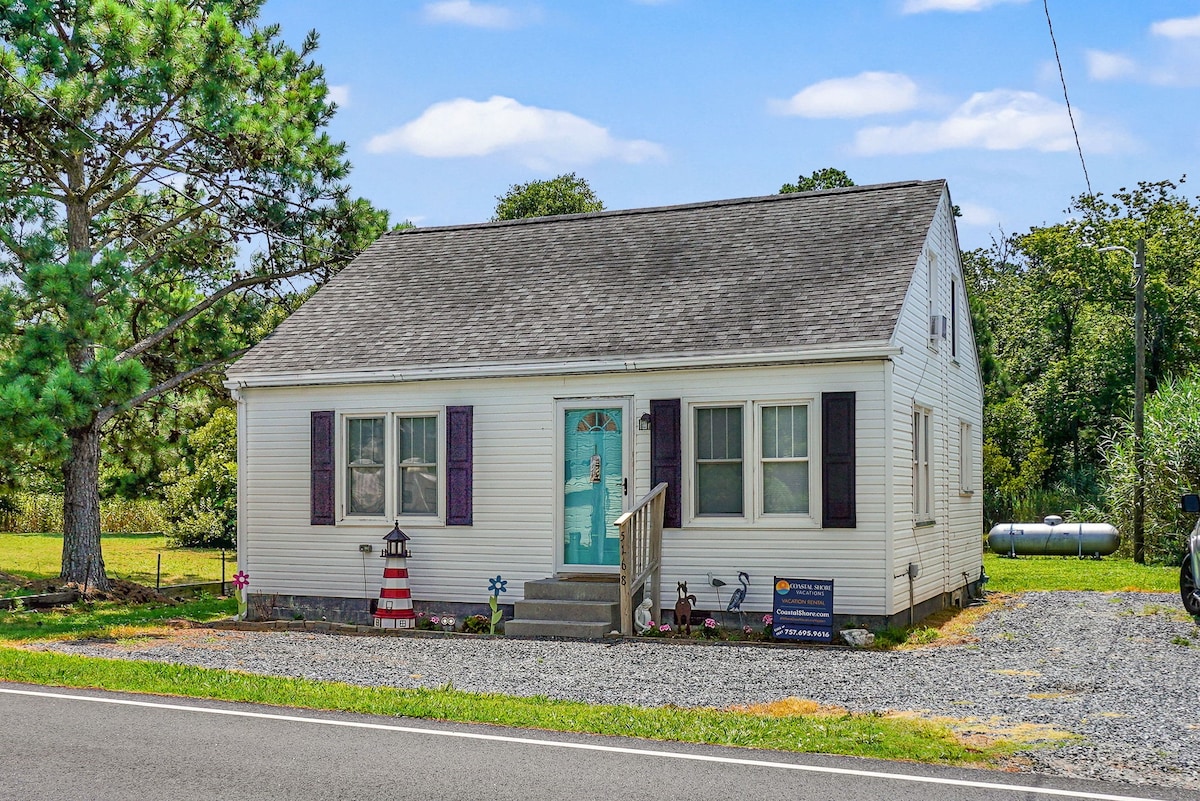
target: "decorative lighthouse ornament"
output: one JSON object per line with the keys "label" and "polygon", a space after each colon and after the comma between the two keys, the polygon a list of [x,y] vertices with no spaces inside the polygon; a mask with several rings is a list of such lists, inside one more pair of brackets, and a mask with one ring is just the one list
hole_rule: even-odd
{"label": "decorative lighthouse ornament", "polygon": [[395,528],[384,537],[385,547],[381,555],[385,560],[383,582],[377,607],[374,613],[374,626],[380,628],[405,629],[416,629],[416,619],[413,609],[408,580],[406,560],[411,554],[407,549],[408,536],[400,530],[397,523]]}

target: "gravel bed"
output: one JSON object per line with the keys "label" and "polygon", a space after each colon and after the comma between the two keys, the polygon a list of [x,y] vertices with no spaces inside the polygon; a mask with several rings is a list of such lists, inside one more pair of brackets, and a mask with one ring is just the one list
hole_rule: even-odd
{"label": "gravel bed", "polygon": [[977,642],[889,652],[820,648],[776,648],[673,644],[661,641],[606,643],[529,640],[339,636],[312,632],[254,632],[193,630],[174,637],[131,644],[88,641],[63,642],[42,646],[72,653],[160,661],[379,686],[436,687],[607,703],[722,707],[798,697],[860,711],[908,711],[931,717],[953,718],[959,728],[986,734],[1015,728],[1052,741],[1056,730],[1078,736],[1061,746],[1030,748],[1019,755],[1020,770],[1110,781],[1200,789],[1200,631],[1173,595],[1136,593],[1026,592],[976,626]]}

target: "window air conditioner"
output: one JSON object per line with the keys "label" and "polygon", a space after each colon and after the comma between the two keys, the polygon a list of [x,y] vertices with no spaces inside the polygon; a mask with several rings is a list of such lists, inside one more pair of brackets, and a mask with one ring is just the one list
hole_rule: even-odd
{"label": "window air conditioner", "polygon": [[946,339],[948,336],[948,318],[944,315],[933,314],[931,318],[929,331],[931,340],[936,341],[940,339]]}

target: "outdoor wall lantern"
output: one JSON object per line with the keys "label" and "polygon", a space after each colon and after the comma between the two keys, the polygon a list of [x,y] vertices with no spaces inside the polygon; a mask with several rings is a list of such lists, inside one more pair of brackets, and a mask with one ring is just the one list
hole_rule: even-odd
{"label": "outdoor wall lantern", "polygon": [[652,421],[652,416],[650,412],[645,412],[639,417],[638,424],[638,429],[643,431],[650,430]]}

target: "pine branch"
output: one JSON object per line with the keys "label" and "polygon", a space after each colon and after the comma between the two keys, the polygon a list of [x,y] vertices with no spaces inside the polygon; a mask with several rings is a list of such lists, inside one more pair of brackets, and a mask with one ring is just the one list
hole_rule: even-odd
{"label": "pine branch", "polygon": [[[220,201],[219,197],[208,203],[194,207],[178,215],[174,218],[163,222],[152,228],[124,235],[138,242],[147,241],[160,234],[180,224],[191,220],[209,210],[219,205]],[[93,245],[95,251],[98,252],[122,237],[116,233]]]}
{"label": "pine branch", "polygon": [[231,283],[210,295],[203,301],[176,317],[156,332],[128,348],[116,357],[115,361],[121,362],[145,352],[170,336],[182,326],[214,305],[223,298],[240,289],[299,276],[311,272],[313,268],[305,267],[283,272],[245,278]]}
{"label": "pine branch", "polygon": [[[95,217],[101,214],[144,182],[155,170],[162,169],[165,161],[195,139],[194,134],[185,136],[168,148],[160,152],[156,160],[146,163],[134,176],[92,207],[91,212]],[[122,152],[114,155],[107,170],[93,185],[98,190],[102,183],[124,168],[128,169],[129,165],[124,156],[134,148],[132,146]],[[90,197],[92,189],[85,197]]]}
{"label": "pine branch", "polygon": [[223,364],[240,357],[246,353],[250,348],[246,347],[192,368],[176,375],[147,390],[139,395],[121,404],[113,404],[103,407],[98,413],[96,419],[96,425],[103,425],[119,412],[134,409],[147,401],[178,387],[184,383]]}

